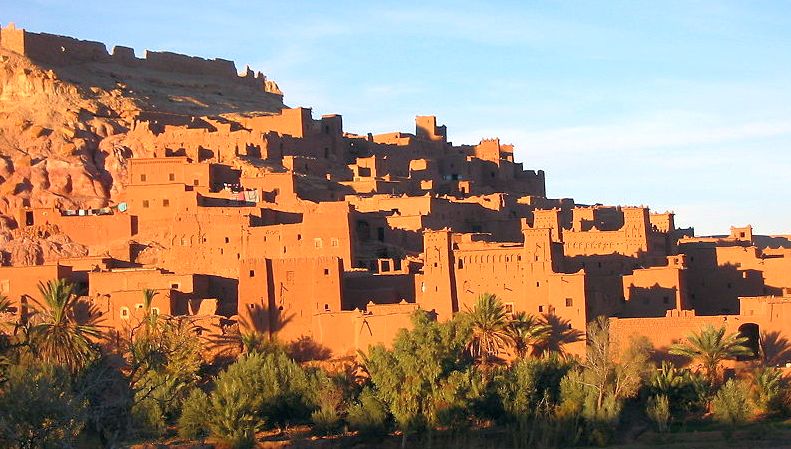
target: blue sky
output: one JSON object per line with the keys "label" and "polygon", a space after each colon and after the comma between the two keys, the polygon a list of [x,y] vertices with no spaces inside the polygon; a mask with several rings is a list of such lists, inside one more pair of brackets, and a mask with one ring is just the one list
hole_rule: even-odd
{"label": "blue sky", "polygon": [[549,197],[574,197],[578,202],[651,206],[656,211],[674,210],[679,226],[695,226],[697,234],[726,233],[730,225],[753,224],[759,234],[791,233],[791,3],[784,1],[731,2],[727,1],[426,2],[196,1],[77,2],[0,0],[0,22],[12,21],[25,28],[134,47],[141,57],[144,49],[175,51],[200,56],[233,59],[240,70],[247,64],[278,82],[289,105],[314,107],[314,114],[342,113],[348,132],[412,131],[414,115],[436,114],[455,143],[476,143],[481,137],[498,137],[517,146],[517,158],[528,168],[546,170]]}

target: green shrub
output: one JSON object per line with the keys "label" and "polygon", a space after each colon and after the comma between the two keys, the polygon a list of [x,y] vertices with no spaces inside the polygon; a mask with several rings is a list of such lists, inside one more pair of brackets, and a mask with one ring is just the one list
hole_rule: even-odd
{"label": "green shrub", "polygon": [[190,393],[182,405],[182,410],[177,425],[179,436],[188,439],[202,439],[208,436],[208,418],[207,414],[210,405],[208,396],[202,390],[195,388]]}
{"label": "green shrub", "polygon": [[73,389],[80,397],[85,398],[87,403],[85,432],[90,432],[104,442],[106,447],[114,447],[122,440],[128,437],[131,409],[134,402],[134,393],[130,386],[129,379],[109,356],[105,355],[97,359],[79,373],[78,377],[73,381]]}
{"label": "green shrub", "polygon": [[318,435],[330,435],[338,433],[342,427],[342,422],[335,409],[326,407],[322,407],[312,412],[310,417],[313,424],[312,431]]}
{"label": "green shrub", "polygon": [[517,421],[533,414],[541,400],[553,405],[558,402],[560,394],[560,381],[572,367],[570,363],[553,354],[547,357],[537,358],[521,359],[503,372],[496,380],[497,388],[497,393],[507,418],[511,421]]}
{"label": "green shrub", "polygon": [[648,385],[649,392],[654,396],[664,395],[668,398],[671,414],[676,416],[704,410],[709,398],[709,383],[702,374],[692,372],[688,369],[678,369],[671,363],[665,361],[651,376]]}
{"label": "green shrub", "polygon": [[712,404],[714,418],[719,422],[734,427],[748,421],[752,414],[749,388],[745,383],[731,379],[722,386],[713,399]]}
{"label": "green shrub", "polygon": [[132,423],[133,429],[136,435],[147,437],[152,437],[161,436],[166,429],[166,423],[163,412],[159,405],[155,400],[149,398],[140,401],[136,401],[132,407],[131,411]]}
{"label": "green shrub", "polygon": [[646,413],[648,416],[656,426],[658,432],[662,433],[667,432],[671,417],[669,400],[667,396],[663,395],[656,396],[652,396],[648,401],[646,409]]}
{"label": "green shrub", "polygon": [[245,449],[253,447],[255,443],[255,434],[264,427],[265,421],[260,412],[260,398],[256,396],[257,390],[240,374],[255,366],[251,361],[252,357],[242,357],[218,377],[215,391],[211,394],[207,414],[207,421],[210,434],[235,449]]}
{"label": "green shrub", "polygon": [[788,382],[779,369],[770,367],[757,368],[753,375],[753,398],[757,407],[764,413],[769,414],[784,414],[788,413],[789,406],[788,401]]}
{"label": "green shrub", "polygon": [[356,402],[352,403],[348,408],[346,420],[351,430],[358,431],[363,437],[374,437],[382,435],[387,431],[388,412],[384,404],[379,401],[371,389],[366,387],[361,392]]}
{"label": "green shrub", "polygon": [[474,386],[468,374],[458,374],[469,370],[471,362],[464,351],[470,334],[468,323],[456,319],[443,323],[434,322],[425,312],[418,311],[413,318],[413,329],[400,331],[394,340],[392,350],[380,345],[372,347],[365,365],[376,388],[376,394],[387,406],[400,429],[406,433],[423,430],[440,424],[440,420],[458,422],[457,410],[460,406],[466,410],[471,410],[473,405],[470,396]]}
{"label": "green shrub", "polygon": [[[209,397],[205,415],[210,435],[235,448],[251,447],[255,442],[256,432],[274,424],[283,424],[294,421],[306,421],[317,408],[334,409],[325,405],[330,402],[327,396],[332,383],[322,371],[305,371],[282,351],[263,353],[254,351],[241,357],[217,377],[214,390]],[[185,431],[190,432],[195,429],[196,422],[185,422]],[[191,398],[198,407],[201,402],[199,393],[192,393]]]}
{"label": "green shrub", "polygon": [[74,443],[84,425],[85,404],[76,398],[71,390],[69,373],[63,369],[48,366],[30,365],[14,365],[9,368],[6,381],[0,391],[0,447],[22,448],[67,447]]}

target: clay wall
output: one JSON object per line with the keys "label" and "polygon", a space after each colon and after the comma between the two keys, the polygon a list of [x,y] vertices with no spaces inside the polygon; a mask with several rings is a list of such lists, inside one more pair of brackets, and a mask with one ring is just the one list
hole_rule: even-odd
{"label": "clay wall", "polygon": [[768,293],[762,270],[765,266],[757,256],[757,249],[753,247],[731,246],[720,247],[714,242],[689,242],[679,245],[679,251],[686,256],[689,298],[691,305],[699,315],[712,315],[736,313],[739,306],[738,297],[743,296],[755,296]]}
{"label": "clay wall", "polygon": [[[185,167],[190,166],[188,157],[163,157],[159,158],[134,158],[129,160],[129,176],[128,185],[147,185],[172,184],[193,185],[195,179],[188,179],[185,175]],[[204,186],[209,184],[209,164],[202,164],[198,166],[203,170],[193,168],[191,171],[193,175],[197,175],[199,183],[202,181]]]}
{"label": "clay wall", "polygon": [[349,311],[321,313],[314,316],[314,332],[315,340],[322,346],[330,349],[335,356],[349,355],[355,355],[360,351],[367,353],[371,346],[382,344],[388,347],[392,345],[393,340],[400,331],[411,328],[411,323],[412,316],[418,307],[414,304],[403,304],[381,305],[369,304],[366,311]]}
{"label": "clay wall", "polygon": [[283,108],[280,114],[254,117],[243,123],[246,127],[263,134],[269,132],[273,132],[298,138],[305,137],[312,120],[310,108]]}
{"label": "clay wall", "polygon": [[495,138],[495,139],[482,139],[479,144],[474,147],[474,156],[479,159],[492,162],[499,164],[501,157],[501,147],[499,139]]}
{"label": "clay wall", "polygon": [[64,65],[77,63],[98,62],[106,62],[110,60],[110,56],[104,44],[99,42],[85,41],[72,38],[44,33],[32,33],[24,31],[24,55],[37,62],[50,65]]}
{"label": "clay wall", "polygon": [[563,242],[563,229],[561,221],[561,210],[556,208],[546,210],[542,209],[537,209],[533,211],[533,223],[531,227],[535,229],[551,229],[552,242]]}
{"label": "clay wall", "polygon": [[140,114],[128,135],[130,139],[129,145],[135,154],[153,154],[155,158],[184,156],[198,162],[209,161],[218,163],[231,162],[238,154],[266,158],[266,137],[257,132],[253,132],[246,129],[233,129],[228,125],[217,122],[211,124],[207,121],[186,115],[145,112]]}
{"label": "clay wall", "polygon": [[39,283],[45,283],[49,281],[63,278],[70,279],[72,273],[70,267],[56,264],[52,265],[26,266],[0,266],[0,294],[4,295],[11,301],[12,307],[16,309],[15,314],[21,317],[27,316],[31,307],[42,300],[38,287]]}
{"label": "clay wall", "polygon": [[291,341],[304,337],[312,337],[312,323],[314,314],[324,312],[336,312],[341,310],[342,279],[343,263],[340,259],[332,257],[317,257],[315,258],[275,259],[257,258],[243,260],[240,265],[238,313],[242,320],[255,326],[260,330],[275,333],[284,341]]}
{"label": "clay wall", "polygon": [[669,359],[667,351],[672,344],[684,342],[691,333],[698,332],[709,324],[716,328],[725,327],[727,333],[741,333],[748,337],[752,326],[759,341],[747,342],[751,346],[761,346],[771,364],[781,366],[791,361],[791,356],[783,344],[791,333],[791,298],[762,297],[741,298],[741,315],[722,315],[696,316],[693,311],[668,312],[668,316],[659,318],[611,318],[610,325],[611,338],[618,341],[625,342],[634,337],[647,337],[657,351],[658,359]]}
{"label": "clay wall", "polygon": [[21,54],[25,54],[25,33],[23,29],[16,28],[13,23],[6,27],[0,29],[0,47],[13,52]]}
{"label": "clay wall", "polygon": [[300,257],[337,257],[343,260],[345,266],[353,266],[353,257],[351,239],[352,234],[349,204],[344,202],[329,202],[308,206],[298,212],[302,216],[299,222],[291,224],[278,224],[250,228],[244,253],[251,257],[287,258]]}
{"label": "clay wall", "polygon": [[255,177],[244,177],[240,179],[241,185],[245,188],[251,188],[257,190],[260,201],[271,203],[292,203],[297,201],[296,186],[296,181],[294,173],[285,172],[281,173],[260,173]]}
{"label": "clay wall", "polygon": [[432,141],[447,142],[447,130],[445,125],[437,126],[437,121],[435,116],[416,116],[416,136],[421,139]]}
{"label": "clay wall", "polygon": [[131,215],[114,210],[107,210],[108,215],[87,215],[88,210],[74,211],[75,215],[63,215],[64,212],[53,208],[23,208],[20,212],[18,223],[26,227],[48,225],[54,225],[61,232],[69,236],[72,241],[86,246],[89,250],[89,255],[95,255],[109,253],[113,256],[123,259],[128,258],[128,241],[133,235],[132,223],[133,219]]}
{"label": "clay wall", "polygon": [[452,262],[452,233],[447,230],[435,231],[427,230],[423,233],[424,245],[424,261],[422,273],[415,275],[416,299],[422,309],[436,313],[439,320],[450,320],[454,313],[459,311],[459,307],[455,282],[455,266]]}
{"label": "clay wall", "polygon": [[251,219],[247,212],[248,208],[200,208],[197,213],[180,214],[165,227],[161,229],[158,239],[165,242],[167,249],[159,253],[155,263],[159,266],[175,272],[210,274],[213,278],[210,295],[221,300],[223,305],[233,303],[236,298],[236,279],[238,275],[239,261],[246,255],[249,223]]}
{"label": "clay wall", "polygon": [[[600,231],[594,228],[589,231],[572,229],[563,232],[564,250],[567,256],[605,255],[614,253],[630,257],[638,257],[651,252],[648,233],[650,229],[648,210],[644,208],[623,208],[624,218],[623,227],[615,231]],[[590,221],[597,221],[590,209],[575,209],[575,223],[584,223],[589,217],[582,217],[582,211],[589,211]]]}
{"label": "clay wall", "polygon": [[149,69],[162,71],[193,74],[207,75],[225,78],[232,78],[238,76],[235,64],[231,61],[220,59],[209,60],[198,57],[189,56],[165,51],[161,52],[151,51],[146,50],[144,66]]}
{"label": "clay wall", "polygon": [[207,59],[168,52],[145,51],[145,58],[136,58],[132,48],[121,46],[114,46],[112,56],[103,43],[76,39],[69,37],[43,33],[33,33],[10,25],[0,30],[0,46],[4,48],[26,56],[40,64],[60,66],[75,64],[99,62],[113,62],[121,65],[171,73],[178,73],[231,79],[257,87],[264,91],[282,99],[282,94],[275,83],[267,79],[261,73],[255,74],[248,68],[245,74],[241,76],[237,73],[235,65],[232,61],[221,59]]}
{"label": "clay wall", "polygon": [[196,282],[194,274],[179,274],[167,273],[157,269],[133,269],[93,272],[89,273],[89,296],[96,296],[108,294],[118,291],[135,291],[140,292],[141,298],[143,289],[166,290],[173,290],[184,294],[188,294],[198,297],[206,297],[205,285],[202,292],[200,281]]}
{"label": "clay wall", "polygon": [[650,222],[653,229],[658,232],[669,233],[675,231],[674,214],[670,212],[663,213],[650,213]]}
{"label": "clay wall", "polygon": [[684,266],[680,256],[669,257],[670,262],[666,267],[653,267],[636,270],[631,274],[623,276],[623,296],[625,300],[622,317],[664,317],[668,310],[676,310],[689,309],[687,295],[684,286]]}
{"label": "clay wall", "polygon": [[[145,315],[143,292],[139,290],[115,290],[108,293],[101,294],[88,298],[95,311],[99,313],[98,324],[118,332],[123,335],[125,331],[138,327],[144,321]],[[151,305],[151,310],[158,315],[182,315],[186,313],[187,307],[186,298],[176,295],[169,289],[154,289],[155,293]]]}
{"label": "clay wall", "polygon": [[[368,303],[381,304],[395,304],[404,301],[415,304],[415,290],[414,275],[407,272],[407,261],[399,261],[401,270],[394,272],[390,270],[385,272],[379,271],[373,273],[366,271],[353,271],[344,273],[343,282],[343,310],[364,309]],[[391,265],[386,268],[395,268]]]}

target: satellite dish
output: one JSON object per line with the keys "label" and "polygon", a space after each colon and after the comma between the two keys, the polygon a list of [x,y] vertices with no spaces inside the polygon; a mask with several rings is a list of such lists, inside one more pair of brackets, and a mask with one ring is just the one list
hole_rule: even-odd
{"label": "satellite dish", "polygon": [[118,209],[120,212],[124,212],[127,211],[128,207],[127,203],[126,202],[122,202],[118,204]]}

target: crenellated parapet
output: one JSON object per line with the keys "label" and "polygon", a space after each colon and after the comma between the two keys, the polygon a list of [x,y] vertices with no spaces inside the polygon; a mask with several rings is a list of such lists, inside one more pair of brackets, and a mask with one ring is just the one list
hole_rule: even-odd
{"label": "crenellated parapet", "polygon": [[45,33],[32,33],[11,23],[6,27],[0,28],[0,48],[23,55],[37,63],[56,67],[90,63],[110,63],[162,72],[209,76],[239,81],[253,85],[268,93],[282,97],[282,93],[275,82],[267,79],[263,73],[255,72],[247,67],[244,74],[239,74],[233,61],[218,58],[208,59],[164,51],[154,51],[146,50],[144,58],[136,58],[134,48],[116,45],[110,53],[104,43]]}

